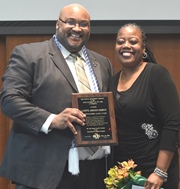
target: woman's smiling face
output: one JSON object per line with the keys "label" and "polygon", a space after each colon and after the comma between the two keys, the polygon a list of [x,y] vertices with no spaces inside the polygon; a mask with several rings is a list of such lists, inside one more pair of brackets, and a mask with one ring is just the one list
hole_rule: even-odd
{"label": "woman's smiling face", "polygon": [[143,44],[142,32],[137,28],[131,25],[126,25],[126,26],[121,28],[118,33],[116,41],[115,50],[117,59],[124,65],[122,66],[131,67],[136,66],[142,62],[143,60],[143,54],[145,51],[145,47]]}

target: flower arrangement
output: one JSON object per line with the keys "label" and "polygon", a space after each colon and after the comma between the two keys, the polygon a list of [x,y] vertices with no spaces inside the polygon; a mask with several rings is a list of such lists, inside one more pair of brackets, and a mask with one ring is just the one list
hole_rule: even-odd
{"label": "flower arrangement", "polygon": [[105,183],[107,189],[131,189],[132,185],[132,184],[140,186],[143,186],[146,180],[146,178],[142,176],[140,171],[135,172],[134,168],[138,165],[136,164],[135,164],[133,160],[130,160],[126,161],[121,162],[123,163],[118,162],[118,165],[116,165],[108,171],[108,175],[110,175],[104,179],[104,183]]}

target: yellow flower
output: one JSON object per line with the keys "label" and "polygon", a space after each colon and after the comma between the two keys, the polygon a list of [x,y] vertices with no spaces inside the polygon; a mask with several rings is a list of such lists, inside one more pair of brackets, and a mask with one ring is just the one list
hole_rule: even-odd
{"label": "yellow flower", "polygon": [[130,160],[121,162],[118,162],[118,165],[116,165],[108,171],[108,177],[105,178],[104,181],[105,184],[107,189],[120,189],[125,188],[128,182],[134,180],[136,175],[141,175],[141,171],[135,172],[134,169],[137,165],[137,163],[136,165],[132,159]]}
{"label": "yellow flower", "polygon": [[122,167],[126,168],[128,170],[132,168],[133,169],[138,165],[133,163],[135,162],[131,159],[132,160],[128,160],[128,162],[124,161],[121,163],[120,163]]}
{"label": "yellow flower", "polygon": [[122,176],[121,177],[120,179],[128,177],[129,173],[128,173],[126,168],[121,168],[123,169],[119,169],[118,172],[118,176]]}
{"label": "yellow flower", "polygon": [[135,172],[139,175],[141,175],[141,171],[139,171]]}

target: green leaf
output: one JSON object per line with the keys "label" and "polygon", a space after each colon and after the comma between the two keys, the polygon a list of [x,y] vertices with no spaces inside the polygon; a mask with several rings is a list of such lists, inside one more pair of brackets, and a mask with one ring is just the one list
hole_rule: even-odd
{"label": "green leaf", "polygon": [[145,181],[146,183],[146,178],[140,175],[135,175],[134,178],[133,182],[135,183],[133,184],[136,184],[140,186],[144,186]]}

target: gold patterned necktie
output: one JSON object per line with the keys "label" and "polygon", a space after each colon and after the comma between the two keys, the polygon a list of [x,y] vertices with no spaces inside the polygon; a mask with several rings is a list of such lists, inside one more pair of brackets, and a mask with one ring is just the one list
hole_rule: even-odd
{"label": "gold patterned necktie", "polygon": [[[75,68],[78,80],[80,90],[79,92],[83,93],[87,92],[91,92],[91,90],[89,82],[87,76],[85,72],[84,65],[82,59],[78,53],[74,54],[72,54],[70,55],[74,58],[75,64]],[[94,147],[89,147],[85,149],[92,155],[100,148],[97,146],[92,146]]]}
{"label": "gold patterned necktie", "polygon": [[91,90],[89,82],[86,74],[85,71],[83,62],[80,56],[78,55],[80,54],[71,54],[75,61],[75,68],[77,76],[80,90],[79,92],[83,93],[87,92],[91,92]]}

